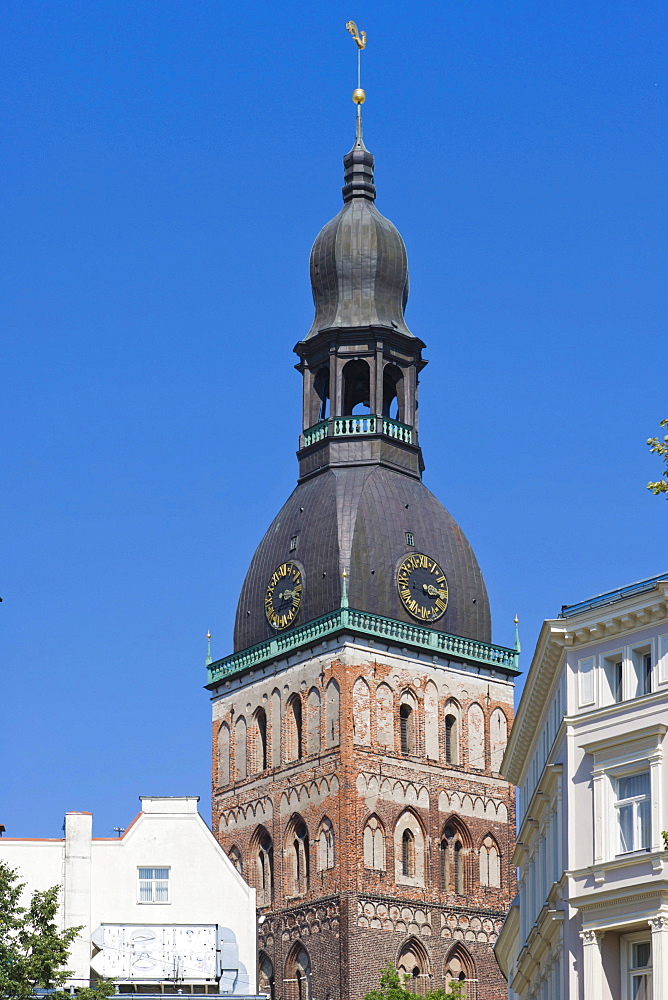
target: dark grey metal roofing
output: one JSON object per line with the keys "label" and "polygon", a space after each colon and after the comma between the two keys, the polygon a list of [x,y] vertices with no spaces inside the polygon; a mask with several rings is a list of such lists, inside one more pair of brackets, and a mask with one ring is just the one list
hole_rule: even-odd
{"label": "dark grey metal roofing", "polygon": [[558,618],[567,618],[592,609],[620,601],[628,597],[654,589],[657,583],[668,579],[668,573],[664,573],[628,585],[590,598],[573,605],[563,605]]}
{"label": "dark grey metal roofing", "polygon": [[404,320],[404,312],[409,290],[407,254],[401,236],[393,223],[380,214],[374,205],[375,193],[373,174],[374,156],[365,148],[360,136],[354,147],[344,158],[346,184],[343,189],[344,206],[336,217],[326,224],[315,240],[311,253],[310,271],[315,310],[314,320],[305,340],[315,336],[322,330],[329,329],[376,326],[385,327],[413,337]]}
{"label": "dark grey metal roofing", "polygon": [[[490,643],[491,623],[487,593],[477,560],[459,525],[420,481],[378,465],[330,469],[298,486],[274,520],[257,549],[242,588],[236,616],[234,649],[241,650],[275,635],[264,614],[264,600],[270,575],[282,563],[290,559],[302,566],[304,590],[301,608],[294,622],[295,627],[340,607],[342,570],[348,572],[348,594],[350,607],[406,622],[414,621],[400,602],[395,577],[399,562],[412,551],[423,552],[436,560],[446,572],[449,589],[449,605],[443,617],[429,626],[434,629]],[[414,534],[414,547],[406,544],[406,531]],[[297,548],[290,553],[290,539],[297,535]]]}

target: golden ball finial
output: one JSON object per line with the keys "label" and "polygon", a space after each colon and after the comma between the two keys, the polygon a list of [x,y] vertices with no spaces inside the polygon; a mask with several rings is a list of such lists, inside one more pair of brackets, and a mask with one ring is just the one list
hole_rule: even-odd
{"label": "golden ball finial", "polygon": [[355,104],[360,105],[364,103],[366,99],[366,95],[365,91],[361,88],[356,88],[353,92],[352,99]]}

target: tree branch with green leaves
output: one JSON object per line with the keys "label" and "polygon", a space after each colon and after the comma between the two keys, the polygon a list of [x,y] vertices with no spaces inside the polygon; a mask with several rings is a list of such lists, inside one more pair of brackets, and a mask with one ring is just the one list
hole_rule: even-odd
{"label": "tree branch with green leaves", "polygon": [[[660,455],[661,459],[668,465],[668,434],[662,440],[657,437],[649,438],[647,442],[651,452]],[[648,482],[647,489],[651,491],[656,495],[668,493],[668,467],[662,473],[662,477],[657,482]],[[661,428],[668,428],[668,419],[663,419],[660,423]]]}
{"label": "tree branch with green leaves", "polygon": [[465,1000],[464,983],[450,982],[448,989],[439,988],[435,990],[431,990],[424,994],[416,994],[407,989],[408,976],[398,971],[391,962],[381,971],[380,988],[365,994],[364,1000],[417,1000]]}
{"label": "tree branch with green leaves", "polygon": [[[19,905],[26,884],[19,882],[19,873],[0,860],[0,1000],[30,1000],[36,988],[54,990],[51,1000],[71,1000],[69,991],[62,989],[71,974],[66,968],[71,944],[79,934],[83,927],[70,927],[60,932],[56,922],[60,887],[55,886],[45,890],[34,892],[27,907]],[[112,980],[99,980],[91,987],[77,989],[77,1000],[104,1000],[114,994],[115,986]]]}

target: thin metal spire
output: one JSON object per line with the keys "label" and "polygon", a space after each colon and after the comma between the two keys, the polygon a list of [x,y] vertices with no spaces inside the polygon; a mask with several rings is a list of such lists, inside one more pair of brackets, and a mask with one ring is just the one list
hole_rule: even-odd
{"label": "thin metal spire", "polygon": [[212,662],[211,647],[211,634],[209,630],[206,635],[207,641],[207,651],[206,664],[207,668]]}
{"label": "thin metal spire", "polygon": [[359,32],[355,21],[347,21],[346,28],[353,38],[357,47],[357,88],[353,91],[352,98],[353,102],[357,105],[356,124],[356,135],[355,148],[359,148],[364,149],[361,106],[366,99],[366,93],[361,87],[361,51],[366,47],[367,37],[364,31]]}

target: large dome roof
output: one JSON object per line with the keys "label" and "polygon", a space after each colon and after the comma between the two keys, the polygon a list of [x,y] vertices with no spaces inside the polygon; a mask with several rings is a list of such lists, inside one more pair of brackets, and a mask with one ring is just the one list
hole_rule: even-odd
{"label": "large dome roof", "polygon": [[[235,626],[235,650],[246,648],[276,635],[265,615],[264,603],[268,582],[275,569],[289,559],[302,568],[304,587],[302,603],[293,628],[337,609],[341,603],[342,571],[347,571],[349,604],[353,608],[401,621],[414,622],[400,601],[396,580],[397,567],[405,556],[417,550],[436,560],[447,574],[449,594],[448,608],[442,618],[429,624],[430,628],[490,643],[491,625],[487,591],[475,556],[459,525],[420,481],[378,465],[329,469],[298,485],[269,528],[255,554],[241,591]],[[407,545],[406,532],[414,537],[414,546]],[[290,551],[290,540],[297,537],[295,551]]]}

